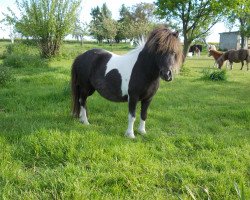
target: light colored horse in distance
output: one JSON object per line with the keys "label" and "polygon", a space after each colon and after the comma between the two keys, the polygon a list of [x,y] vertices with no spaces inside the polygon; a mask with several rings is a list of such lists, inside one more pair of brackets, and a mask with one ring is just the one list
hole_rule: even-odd
{"label": "light colored horse in distance", "polygon": [[208,50],[216,50],[216,46],[214,45],[208,44]]}
{"label": "light colored horse in distance", "polygon": [[242,66],[241,65],[241,70],[242,70],[244,65],[244,61],[246,61],[247,66],[247,70],[249,70],[248,64],[250,61],[250,50],[246,49],[241,49],[237,50],[230,50],[222,54],[217,60],[218,66],[220,70],[225,60],[229,60],[231,71],[232,69],[233,62],[237,63],[241,62]]}

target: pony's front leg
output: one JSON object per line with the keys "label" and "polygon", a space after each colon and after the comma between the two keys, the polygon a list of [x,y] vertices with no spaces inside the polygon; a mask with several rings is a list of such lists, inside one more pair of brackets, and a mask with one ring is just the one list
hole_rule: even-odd
{"label": "pony's front leg", "polygon": [[128,128],[125,134],[127,137],[131,138],[135,138],[134,131],[134,127],[135,117],[136,107],[138,100],[137,98],[133,98],[129,97],[128,104],[129,104],[129,108],[128,123]]}
{"label": "pony's front leg", "polygon": [[147,99],[149,100],[142,100],[141,103],[141,115],[139,129],[138,129],[141,134],[146,134],[145,126],[145,122],[147,117],[147,110],[149,106],[152,99]]}
{"label": "pony's front leg", "polygon": [[233,62],[230,62],[230,68],[232,71],[233,67]]}

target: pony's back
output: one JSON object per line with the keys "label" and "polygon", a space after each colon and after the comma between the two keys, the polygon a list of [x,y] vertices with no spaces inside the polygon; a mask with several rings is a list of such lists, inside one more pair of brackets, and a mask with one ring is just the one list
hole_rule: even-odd
{"label": "pony's back", "polygon": [[228,60],[234,62],[240,62],[246,60],[248,60],[249,54],[249,50],[245,49],[241,49],[237,50],[230,50],[225,53],[225,60]]}

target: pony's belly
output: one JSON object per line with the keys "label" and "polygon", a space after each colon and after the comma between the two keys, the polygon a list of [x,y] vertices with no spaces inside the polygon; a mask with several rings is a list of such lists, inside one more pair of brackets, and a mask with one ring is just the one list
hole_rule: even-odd
{"label": "pony's belly", "polygon": [[107,93],[102,93],[104,92],[100,91],[97,90],[100,95],[106,99],[113,102],[127,102],[128,100],[128,95],[122,96],[111,95],[107,95]]}
{"label": "pony's belly", "polygon": [[104,76],[100,77],[94,77],[93,79],[93,83],[92,83],[98,93],[105,98],[111,101],[118,102],[123,102],[127,101],[128,97],[127,93],[124,94],[122,83],[122,79],[120,74],[117,69],[114,69]]}

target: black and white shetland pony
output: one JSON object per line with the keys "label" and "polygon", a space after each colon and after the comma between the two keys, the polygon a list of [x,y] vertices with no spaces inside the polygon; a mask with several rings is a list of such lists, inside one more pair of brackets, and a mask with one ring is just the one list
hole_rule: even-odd
{"label": "black and white shetland pony", "polygon": [[167,28],[156,28],[150,35],[146,42],[132,51],[124,55],[117,55],[102,49],[94,49],[87,51],[75,59],[72,68],[72,86],[73,108],[73,113],[75,116],[80,118],[81,123],[88,124],[86,103],[87,97],[93,94],[95,90],[102,96],[110,101],[119,102],[128,102],[129,113],[128,120],[128,128],[125,134],[131,138],[135,138],[134,133],[135,112],[138,101],[141,101],[141,112],[139,130],[141,134],[146,134],[145,125],[145,121],[147,117],[147,110],[151,101],[159,86],[160,77],[166,81],[171,81],[173,78],[173,73],[180,65],[182,54],[180,42],[178,36],[178,32],[173,32]]}

